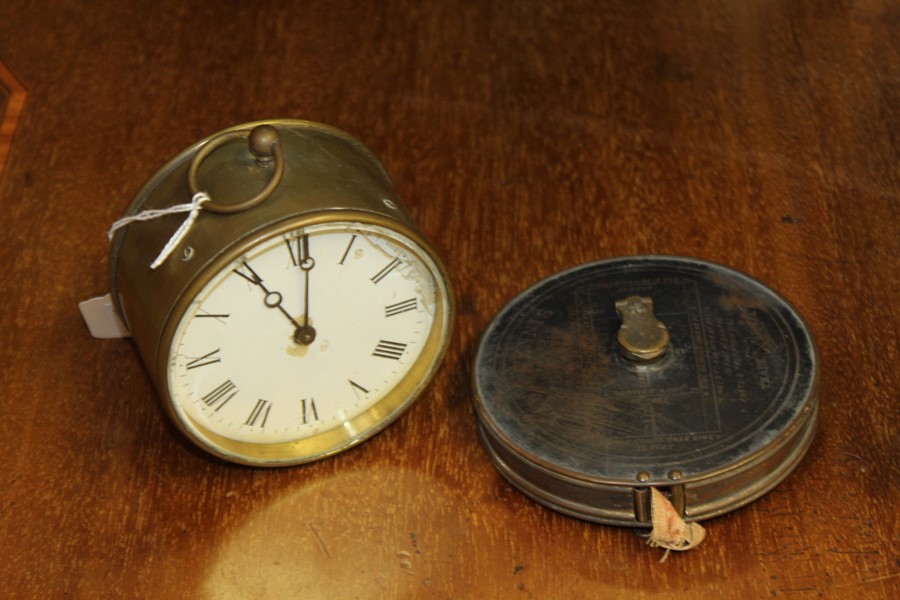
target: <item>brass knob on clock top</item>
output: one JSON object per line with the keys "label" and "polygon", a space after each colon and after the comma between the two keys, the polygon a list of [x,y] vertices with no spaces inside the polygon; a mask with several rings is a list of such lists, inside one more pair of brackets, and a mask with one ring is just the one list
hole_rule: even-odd
{"label": "brass knob on clock top", "polygon": [[264,169],[274,163],[272,175],[265,187],[257,194],[241,202],[230,204],[221,204],[211,200],[204,204],[204,210],[222,214],[230,214],[244,211],[256,206],[268,198],[281,182],[284,172],[284,156],[278,131],[273,125],[263,124],[247,130],[229,131],[213,137],[198,151],[191,162],[188,172],[188,185],[192,195],[202,192],[197,176],[204,160],[223,145],[235,142],[247,142],[250,151],[256,158],[256,164]]}

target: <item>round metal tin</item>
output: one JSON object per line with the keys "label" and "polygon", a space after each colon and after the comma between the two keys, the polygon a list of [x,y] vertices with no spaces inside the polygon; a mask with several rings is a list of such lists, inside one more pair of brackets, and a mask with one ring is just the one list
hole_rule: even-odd
{"label": "round metal tin", "polygon": [[[817,356],[812,338],[800,315],[787,301],[756,280],[726,267],[690,258],[643,256],[612,259],[580,266],[545,279],[516,297],[492,320],[479,345],[474,367],[474,397],[481,437],[496,467],[513,485],[538,502],[569,515],[601,523],[640,527],[649,525],[649,487],[661,489],[689,521],[707,519],[741,507],[772,489],[796,467],[812,441],[817,417]],[[633,297],[652,298],[653,311],[669,333],[667,349],[661,358],[645,362],[628,359],[616,339],[622,325],[615,303]]]}

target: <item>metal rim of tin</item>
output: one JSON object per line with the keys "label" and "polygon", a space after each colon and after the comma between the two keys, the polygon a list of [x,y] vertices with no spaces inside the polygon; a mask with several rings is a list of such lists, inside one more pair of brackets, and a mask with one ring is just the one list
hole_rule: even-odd
{"label": "metal rim of tin", "polygon": [[[649,487],[666,492],[688,520],[703,520],[724,514],[751,502],[776,486],[798,465],[813,440],[818,412],[818,358],[808,327],[792,305],[764,284],[728,267],[687,257],[640,256],[609,259],[575,267],[538,282],[509,302],[492,320],[479,343],[473,373],[473,394],[481,438],[496,468],[509,482],[532,499],[564,514],[600,523],[638,527],[649,526]],[[613,307],[618,297],[633,293],[655,295],[655,303],[672,334],[674,350],[657,362],[639,366],[619,356],[609,333],[620,324]]]}

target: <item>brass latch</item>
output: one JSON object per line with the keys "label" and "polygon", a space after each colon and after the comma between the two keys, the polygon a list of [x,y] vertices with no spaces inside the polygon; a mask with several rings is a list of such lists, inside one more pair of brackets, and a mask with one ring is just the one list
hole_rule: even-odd
{"label": "brass latch", "polygon": [[622,321],[617,337],[618,344],[624,357],[630,360],[645,362],[659,358],[666,352],[670,339],[669,333],[665,325],[656,318],[653,313],[653,301],[650,297],[630,296],[625,299],[616,302],[615,307]]}

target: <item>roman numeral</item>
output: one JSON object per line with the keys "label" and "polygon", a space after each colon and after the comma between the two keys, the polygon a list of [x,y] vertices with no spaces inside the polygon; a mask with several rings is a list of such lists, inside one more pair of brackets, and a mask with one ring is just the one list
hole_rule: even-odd
{"label": "roman numeral", "polygon": [[216,313],[210,313],[204,309],[200,309],[200,311],[196,315],[197,318],[212,318],[224,323],[223,319],[230,317],[230,314]]}
{"label": "roman numeral", "polygon": [[221,360],[219,356],[215,356],[220,352],[220,349],[216,349],[200,357],[194,358],[187,362],[186,369],[188,370],[210,365],[211,364],[219,363]]}
{"label": "roman numeral", "polygon": [[255,426],[264,427],[271,408],[271,403],[268,401],[263,399],[259,399],[244,424],[248,426],[255,427]]}
{"label": "roman numeral", "polygon": [[318,421],[319,419],[316,406],[314,401],[311,397],[309,400],[305,399],[301,399],[301,411],[303,424],[308,424],[311,420]]}
{"label": "roman numeral", "polygon": [[401,262],[399,258],[395,258],[380,271],[373,276],[370,280],[375,284],[377,284],[395,269]]}
{"label": "roman numeral", "polygon": [[302,260],[301,251],[302,253],[300,239],[295,237],[296,238],[285,239],[285,243],[289,252],[292,263],[295,267],[299,265]]}
{"label": "roman numeral", "polygon": [[348,245],[345,250],[338,264],[343,265],[345,261],[349,254],[351,248],[357,236],[356,234],[353,234]]}
{"label": "roman numeral", "polygon": [[403,354],[407,345],[405,344],[395,342],[380,340],[372,354],[374,356],[394,360],[398,360]]}
{"label": "roman numeral", "polygon": [[364,394],[368,394],[370,392],[366,388],[351,380],[347,380],[353,389],[355,394],[359,397],[357,390],[358,390]]}
{"label": "roman numeral", "polygon": [[309,235],[301,235],[303,236],[285,239],[285,243],[288,249],[292,262],[295,267],[299,267],[305,271],[310,269],[314,266],[315,262],[310,256],[309,251]]}
{"label": "roman numeral", "polygon": [[215,406],[214,411],[218,411],[229,401],[236,395],[238,391],[235,385],[229,380],[226,381],[201,398],[202,402],[211,408]]}
{"label": "roman numeral", "polygon": [[262,284],[263,280],[249,265],[246,261],[242,261],[243,266],[250,274],[246,274],[240,269],[233,269],[233,272],[242,277],[250,283],[254,285],[258,286]]}
{"label": "roman numeral", "polygon": [[416,310],[418,306],[416,297],[396,303],[385,306],[385,317],[395,316],[403,313]]}

